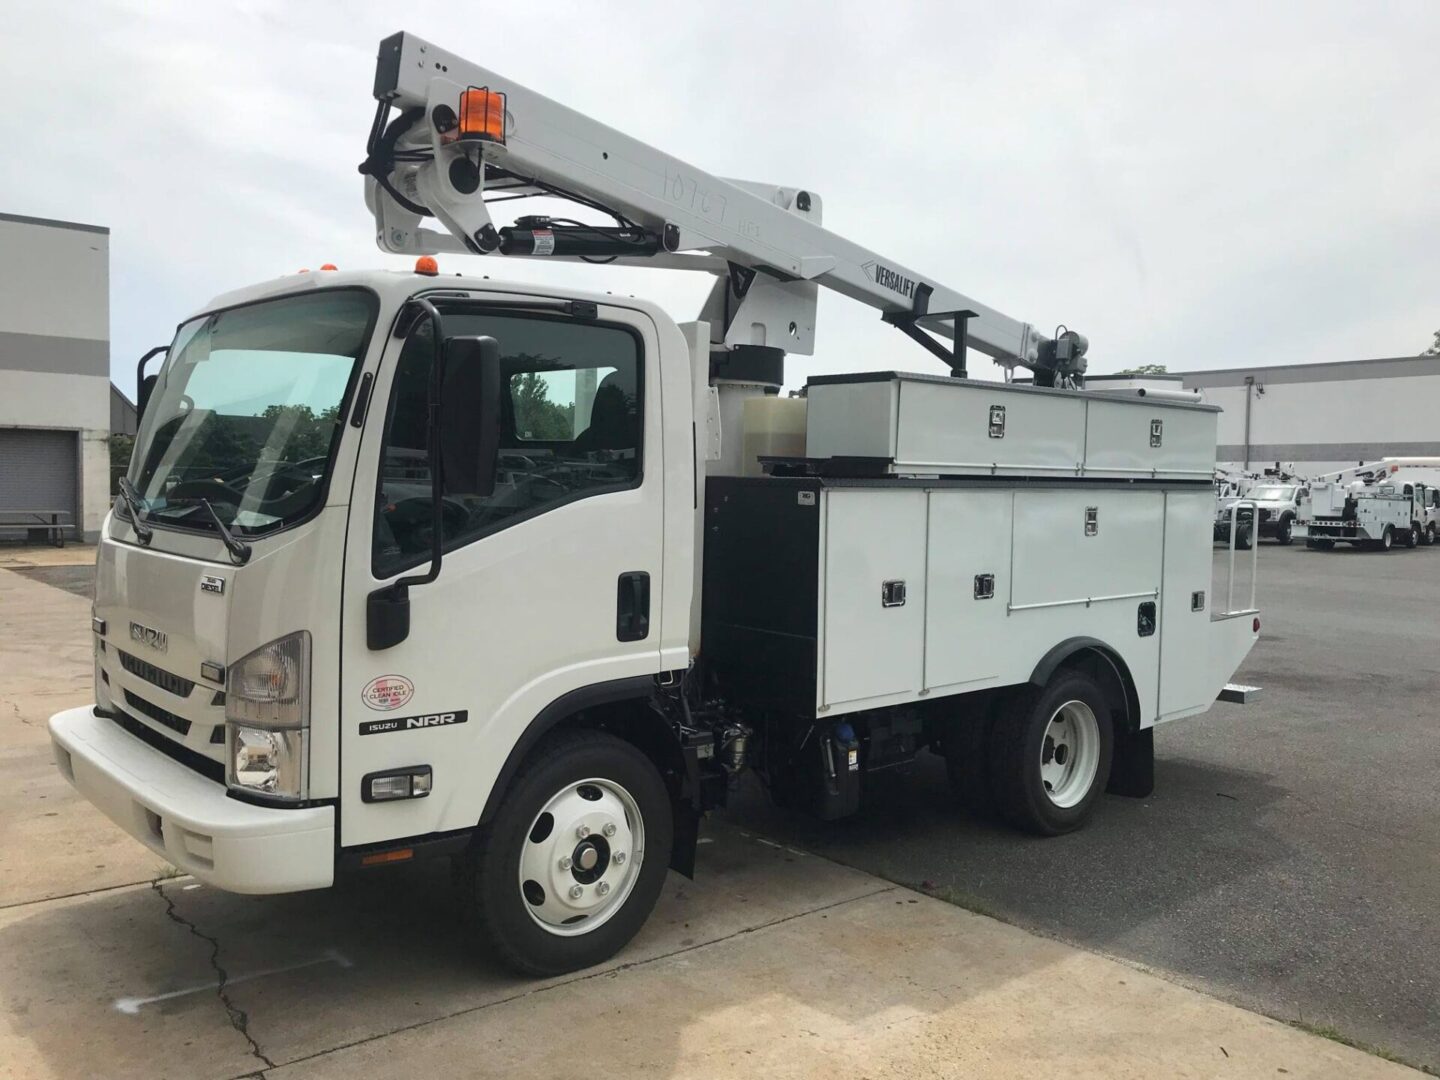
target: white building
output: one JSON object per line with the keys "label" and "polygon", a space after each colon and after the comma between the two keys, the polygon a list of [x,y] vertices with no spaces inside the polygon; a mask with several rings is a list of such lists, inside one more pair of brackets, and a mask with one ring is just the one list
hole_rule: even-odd
{"label": "white building", "polygon": [[1163,374],[1124,374],[1089,376],[1085,383],[1095,389],[1194,390],[1207,402],[1224,409],[1219,421],[1217,464],[1228,469],[1257,470],[1280,463],[1307,477],[1389,457],[1440,456],[1440,355],[1339,362],[1238,368]]}
{"label": "white building", "polygon": [[[77,533],[93,541],[109,504],[110,381],[109,376],[109,230],[103,227],[0,213],[0,522],[16,521],[15,511],[65,514]],[[25,529],[0,524],[0,537],[25,536]]]}
{"label": "white building", "polygon": [[1308,476],[1390,456],[1440,456],[1440,356],[1419,356],[1270,367],[1254,367],[1180,373],[1183,387],[1200,391],[1205,401],[1222,407],[1216,456],[1223,466],[1258,468],[1281,462]]}

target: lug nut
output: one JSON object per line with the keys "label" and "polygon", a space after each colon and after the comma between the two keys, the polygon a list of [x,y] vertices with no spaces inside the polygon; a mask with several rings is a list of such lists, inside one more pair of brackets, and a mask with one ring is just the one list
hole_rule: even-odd
{"label": "lug nut", "polygon": [[568,856],[562,856],[559,861],[559,866],[561,870],[569,870],[572,865],[572,861],[571,857],[567,855]]}
{"label": "lug nut", "polygon": [[605,824],[602,831],[605,837],[609,838],[615,835],[617,830],[616,826],[613,822]]}
{"label": "lug nut", "polygon": [[614,852],[613,860],[616,865],[623,865],[626,859],[626,854],[622,851]]}
{"label": "lug nut", "polygon": [[577,827],[576,832],[577,837],[582,840],[586,839],[590,834],[589,826],[582,824]]}
{"label": "lug nut", "polygon": [[596,889],[597,895],[604,897],[610,890],[610,886],[608,882],[602,881],[597,884]]}
{"label": "lug nut", "polygon": [[579,899],[583,893],[582,885],[576,884],[569,891],[569,895],[571,899]]}

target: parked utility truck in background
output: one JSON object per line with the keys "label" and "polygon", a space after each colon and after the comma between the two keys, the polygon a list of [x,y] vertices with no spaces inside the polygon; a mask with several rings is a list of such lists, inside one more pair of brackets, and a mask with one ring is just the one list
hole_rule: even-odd
{"label": "parked utility truck in background", "polygon": [[[137,449],[100,543],[94,614],[96,704],[51,719],[56,759],[68,779],[127,831],[184,871],[222,888],[260,894],[326,887],[341,873],[445,854],[460,861],[468,912],[505,960],[525,972],[554,973],[600,962],[632,937],[656,902],[667,867],[692,873],[698,821],[750,767],[779,799],[835,819],[858,810],[872,772],[938,750],[966,801],[1041,835],[1077,828],[1105,789],[1149,793],[1155,726],[1250,692],[1225,685],[1258,636],[1252,563],[1248,599],[1221,602],[1210,587],[1216,409],[1191,402],[1083,391],[1085,339],[1069,331],[1052,339],[824,228],[814,192],[716,178],[407,34],[382,42],[374,90],[379,106],[363,170],[380,247],[418,257],[414,272],[305,272],[224,295],[182,322],[158,373],[143,378]],[[716,283],[699,321],[680,325],[645,300],[438,273],[434,254],[615,260],[710,272]],[[866,304],[948,366],[944,375],[881,373],[811,378],[804,407],[778,399],[785,352],[810,353],[820,285]],[[486,199],[533,195],[564,198],[611,223],[530,217],[497,229]],[[1035,387],[967,380],[966,347],[1035,372]],[[758,434],[788,453],[749,461]]]}
{"label": "parked utility truck in background", "polygon": [[1412,548],[1434,542],[1437,532],[1436,519],[1440,506],[1437,491],[1421,483],[1404,483],[1387,480],[1366,484],[1357,480],[1348,484],[1332,481],[1313,482],[1302,502],[1295,531],[1311,549],[1330,550],[1339,542],[1388,552],[1397,545]]}

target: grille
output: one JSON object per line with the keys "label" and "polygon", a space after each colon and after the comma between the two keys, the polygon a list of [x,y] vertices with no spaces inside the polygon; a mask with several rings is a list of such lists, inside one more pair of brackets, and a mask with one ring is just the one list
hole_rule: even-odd
{"label": "grille", "polygon": [[195,686],[194,682],[163,670],[150,663],[123,651],[117,650],[123,667],[129,673],[163,689],[172,694],[181,697],[188,697]]}
{"label": "grille", "polygon": [[182,745],[176,743],[124,713],[117,712],[112,714],[103,714],[141,741],[198,773],[218,783],[225,783],[225,768],[223,764],[212,760]]}
{"label": "grille", "polygon": [[188,734],[191,725],[189,721],[138,696],[127,689],[124,694],[127,703],[135,710],[182,736]]}

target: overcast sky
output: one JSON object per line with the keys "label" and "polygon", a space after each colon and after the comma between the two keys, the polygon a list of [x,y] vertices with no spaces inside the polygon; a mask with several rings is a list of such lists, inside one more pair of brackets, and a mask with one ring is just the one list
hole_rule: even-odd
{"label": "overcast sky", "polygon": [[[1440,3],[1434,0],[1142,3],[1101,0],[1043,3],[568,3],[527,4],[302,2],[44,4],[12,0],[0,25],[0,62],[10,93],[0,126],[0,211],[110,226],[112,371],[128,392],[139,353],[170,338],[177,322],[222,291],[330,260],[345,268],[409,264],[375,250],[356,166],[365,153],[376,44],[394,30],[406,29],[712,172],[814,189],[823,196],[826,226],[1010,315],[1046,329],[1060,321],[1089,335],[1092,374],[1153,361],[1173,370],[1417,354],[1440,322]],[[836,296],[822,296],[815,357],[791,360],[789,383],[819,371],[938,367],[868,309]],[[694,317],[707,283],[692,275],[511,262],[503,273],[657,298],[680,320]],[[441,267],[500,273],[475,257],[448,256]],[[997,368],[979,360],[971,374],[996,378]]]}

